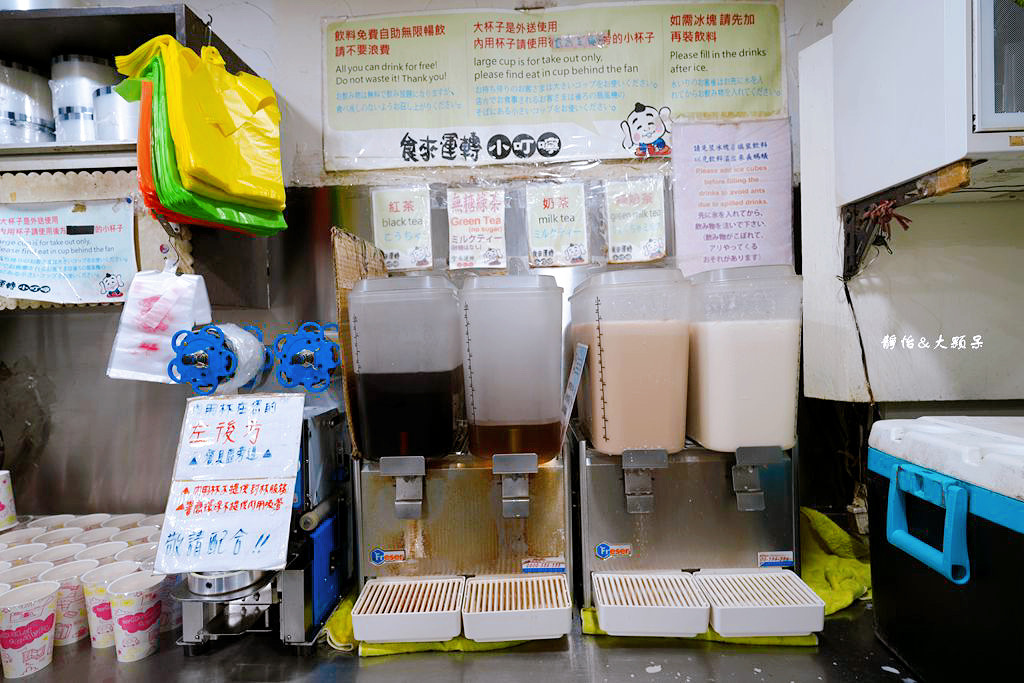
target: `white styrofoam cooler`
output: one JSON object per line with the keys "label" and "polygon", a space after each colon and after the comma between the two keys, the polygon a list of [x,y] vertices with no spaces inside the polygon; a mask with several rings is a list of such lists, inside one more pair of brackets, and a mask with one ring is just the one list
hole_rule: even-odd
{"label": "white styrofoam cooler", "polygon": [[701,570],[694,575],[695,580],[710,603],[712,626],[718,634],[728,637],[783,636],[807,635],[823,630],[825,602],[792,571],[775,568],[747,569]]}
{"label": "white styrofoam cooler", "polygon": [[617,636],[693,637],[708,630],[710,604],[690,574],[675,570],[674,572],[646,572],[630,573],[596,572],[592,573],[594,602],[600,627],[607,634]]}
{"label": "white styrofoam cooler", "polygon": [[396,642],[423,642],[444,641],[458,636],[462,629],[461,616],[465,578],[461,576],[420,578],[390,578],[372,579],[365,584],[352,610],[353,633],[357,640],[373,643]]}
{"label": "white styrofoam cooler", "polygon": [[571,627],[571,599],[565,574],[541,574],[521,576],[480,576],[467,579],[462,618],[466,638],[480,642],[495,642],[511,640],[558,639],[568,633]]}
{"label": "white styrofoam cooler", "polygon": [[873,424],[869,439],[869,446],[891,456],[1018,500],[1024,500],[1024,417],[990,416],[957,416],[935,417],[930,416],[913,419],[899,419],[879,421]]}

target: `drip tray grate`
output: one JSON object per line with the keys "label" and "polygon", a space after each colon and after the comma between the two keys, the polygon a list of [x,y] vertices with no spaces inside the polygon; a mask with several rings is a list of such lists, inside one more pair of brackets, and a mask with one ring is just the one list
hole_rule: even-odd
{"label": "drip tray grate", "polygon": [[466,581],[466,595],[463,608],[463,623],[466,637],[479,642],[487,642],[560,638],[569,632],[571,624],[571,600],[565,574],[496,577],[473,577]]}
{"label": "drip tray grate", "polygon": [[592,574],[594,600],[601,629],[610,635],[630,636],[692,637],[706,631],[709,623],[709,604],[690,574],[678,572],[658,573],[624,573],[596,572]]}
{"label": "drip tray grate", "polygon": [[370,580],[365,584],[352,610],[353,635],[358,640],[374,643],[389,642],[421,642],[444,641],[456,637],[461,631],[461,613],[465,577],[437,577],[433,578],[391,578]]}
{"label": "drip tray grate", "polygon": [[823,630],[825,602],[795,574],[790,570],[735,571],[714,571],[704,570],[695,574],[695,580],[711,605],[711,624],[720,635],[730,637],[804,635]]}

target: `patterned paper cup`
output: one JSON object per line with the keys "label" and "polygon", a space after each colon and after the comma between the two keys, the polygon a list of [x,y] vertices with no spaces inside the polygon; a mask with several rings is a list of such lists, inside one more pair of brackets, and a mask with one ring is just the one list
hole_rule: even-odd
{"label": "patterned paper cup", "polygon": [[56,624],[54,636],[54,646],[62,646],[76,642],[86,637],[89,632],[85,598],[80,578],[82,574],[99,566],[98,560],[80,560],[52,568],[42,573],[39,578],[40,581],[55,581],[60,584],[56,610]]}
{"label": "patterned paper cup", "polygon": [[83,532],[83,529],[76,527],[63,527],[49,531],[38,536],[33,539],[33,543],[43,543],[49,546],[53,546],[71,543],[71,539]]}
{"label": "patterned paper cup", "polygon": [[146,515],[139,513],[132,513],[113,516],[108,520],[100,525],[103,527],[125,529],[136,526],[138,522],[145,518]]}
{"label": "patterned paper cup", "polygon": [[171,595],[172,590],[184,580],[185,574],[170,574],[165,576],[164,581],[160,588],[160,595],[162,606],[160,625],[160,632],[178,630],[182,627],[183,619],[181,602],[174,599]]}
{"label": "patterned paper cup", "polygon": [[101,565],[112,563],[116,554],[129,546],[124,542],[107,542],[88,547],[75,555],[75,560],[88,559],[95,559],[99,560]]}
{"label": "patterned paper cup", "polygon": [[9,591],[0,595],[0,658],[5,678],[19,678],[36,672],[48,666],[52,660],[57,597],[60,584],[53,581],[32,583]]}
{"label": "patterned paper cup", "polygon": [[0,552],[0,561],[8,561],[14,566],[26,564],[32,556],[41,551],[47,549],[47,545],[42,543],[28,543],[9,548]]}
{"label": "patterned paper cup", "polygon": [[38,580],[39,575],[55,566],[50,562],[34,562],[13,567],[0,572],[0,583],[4,583],[10,585],[12,589],[23,586]]}
{"label": "patterned paper cup", "polygon": [[141,527],[148,526],[154,526],[160,528],[163,526],[165,515],[162,513],[148,516],[144,518],[137,523],[137,526]]}
{"label": "patterned paper cup", "polygon": [[98,528],[104,523],[110,519],[111,515],[107,513],[94,513],[76,517],[73,521],[73,525],[81,528],[86,531]]}
{"label": "patterned paper cup", "polygon": [[69,563],[73,561],[76,554],[87,547],[83,544],[79,543],[67,543],[69,544],[57,545],[48,548],[33,555],[29,558],[29,562],[52,562],[55,566]]}
{"label": "patterned paper cup", "polygon": [[10,472],[7,470],[0,470],[0,530],[12,528],[18,524]]}
{"label": "patterned paper cup", "polygon": [[107,587],[110,582],[137,571],[139,566],[137,562],[120,561],[110,564],[104,565],[83,574],[81,578],[85,596],[89,629],[92,647],[97,649],[114,647],[114,629]]}
{"label": "patterned paper cup", "polygon": [[36,537],[47,531],[44,529],[30,527],[26,527],[6,532],[0,536],[0,542],[6,544],[8,548],[29,543]]}
{"label": "patterned paper cup", "polygon": [[60,514],[58,515],[50,515],[39,517],[28,523],[27,528],[41,528],[47,531],[62,528],[75,518],[75,515],[69,514]]}
{"label": "patterned paper cup", "polygon": [[157,543],[145,543],[132,546],[117,553],[114,557],[115,561],[132,561],[141,563],[154,560],[157,552]]}
{"label": "patterned paper cup", "polygon": [[160,594],[166,576],[149,572],[137,572],[112,581],[107,587],[114,626],[115,647],[118,661],[123,662],[137,661],[155,653],[159,647],[160,621],[162,609]]}
{"label": "patterned paper cup", "polygon": [[71,539],[71,543],[82,543],[87,546],[91,546],[110,541],[112,536],[121,532],[117,527],[96,527],[79,534]]}
{"label": "patterned paper cup", "polygon": [[136,545],[149,542],[146,540],[154,533],[160,534],[160,527],[150,526],[148,527],[135,527],[124,530],[111,537],[111,541],[122,541],[131,545]]}

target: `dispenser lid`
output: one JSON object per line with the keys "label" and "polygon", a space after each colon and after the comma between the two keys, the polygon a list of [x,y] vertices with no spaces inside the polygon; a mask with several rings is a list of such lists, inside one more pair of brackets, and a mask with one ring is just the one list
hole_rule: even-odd
{"label": "dispenser lid", "polygon": [[772,265],[770,266],[747,266],[710,270],[695,274],[690,279],[693,284],[702,284],[718,282],[733,282],[760,279],[774,279],[793,278],[797,277],[792,266],[786,265]]}
{"label": "dispenser lid", "polygon": [[574,290],[573,297],[590,287],[597,287],[642,284],[647,285],[656,284],[681,283],[685,282],[685,278],[680,270],[676,268],[631,268],[597,273],[589,277]]}
{"label": "dispenser lid", "polygon": [[418,276],[378,277],[364,279],[357,282],[351,290],[353,294],[360,293],[393,292],[400,291],[436,291],[455,290],[455,285],[446,277],[438,275],[422,275]]}
{"label": "dispenser lid", "polygon": [[507,275],[485,276],[467,278],[462,286],[462,290],[482,290],[486,289],[495,290],[560,290],[554,277],[549,275],[538,275],[526,274],[524,275]]}

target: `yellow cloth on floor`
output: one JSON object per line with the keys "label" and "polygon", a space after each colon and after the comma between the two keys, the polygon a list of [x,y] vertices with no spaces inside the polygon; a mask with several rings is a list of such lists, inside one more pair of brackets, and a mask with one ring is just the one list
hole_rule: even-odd
{"label": "yellow cloth on floor", "polygon": [[869,595],[871,587],[869,552],[864,544],[850,535],[823,514],[802,506],[800,521],[801,543],[801,578],[826,602],[825,615],[832,614],[850,605],[853,601]]}
{"label": "yellow cloth on floor", "polygon": [[[691,638],[684,638],[684,640],[698,640],[710,642],[750,645],[792,646],[814,646],[818,645],[818,637],[814,634],[803,636],[769,636],[734,638],[722,636],[709,627],[708,631]],[[596,635],[608,635],[599,627],[596,609],[592,608],[581,609],[582,628],[583,634]]]}
{"label": "yellow cloth on floor", "polygon": [[358,655],[368,657],[431,651],[452,652],[472,652],[498,650],[513,647],[521,644],[526,641],[513,641],[482,643],[470,640],[461,635],[447,641],[407,643],[363,643],[355,639],[351,614],[358,592],[354,590],[340,602],[326,624],[328,642],[335,650],[350,651],[358,647]]}

